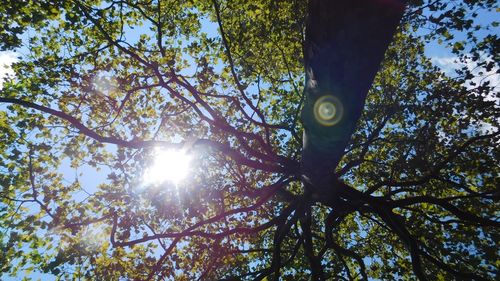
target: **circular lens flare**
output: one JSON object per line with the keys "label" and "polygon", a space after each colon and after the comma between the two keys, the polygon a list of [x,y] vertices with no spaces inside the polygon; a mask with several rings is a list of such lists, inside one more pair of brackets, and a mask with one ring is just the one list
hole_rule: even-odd
{"label": "circular lens flare", "polygon": [[314,116],[317,121],[322,125],[327,126],[332,126],[338,123],[342,118],[343,112],[343,108],[342,104],[339,99],[334,96],[330,95],[326,95],[321,97],[315,102],[314,107]]}
{"label": "circular lens flare", "polygon": [[320,104],[318,109],[318,113],[321,118],[321,119],[328,120],[334,118],[336,111],[335,105],[332,103],[328,102],[324,102]]}

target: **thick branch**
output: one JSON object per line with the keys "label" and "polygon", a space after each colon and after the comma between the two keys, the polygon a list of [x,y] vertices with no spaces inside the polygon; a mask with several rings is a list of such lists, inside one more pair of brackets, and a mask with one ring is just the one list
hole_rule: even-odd
{"label": "thick branch", "polygon": [[[6,103],[17,104],[26,107],[36,109],[60,118],[68,122],[83,134],[99,142],[113,144],[123,147],[138,149],[159,146],[179,149],[184,147],[187,143],[171,143],[163,141],[145,140],[134,140],[130,141],[111,136],[102,136],[86,126],[76,118],[66,113],[47,107],[30,102],[12,98],[4,98],[0,97],[0,103]],[[218,151],[223,153],[238,163],[256,169],[271,172],[288,172],[283,168],[279,167],[270,164],[266,164],[255,160],[250,160],[237,151],[233,149],[227,144],[220,143],[206,139],[197,139],[192,145],[198,145],[211,147]]]}
{"label": "thick branch", "polygon": [[[302,119],[304,126],[303,150],[302,157],[303,172],[316,190],[331,188],[330,180],[348,142],[362,111],[366,96],[385,53],[404,11],[404,2],[399,0],[377,1],[370,0],[340,1],[309,0],[304,52],[306,79],[305,95],[306,99],[302,112]],[[325,104],[325,97],[332,105],[331,115],[324,114],[319,104]]]}

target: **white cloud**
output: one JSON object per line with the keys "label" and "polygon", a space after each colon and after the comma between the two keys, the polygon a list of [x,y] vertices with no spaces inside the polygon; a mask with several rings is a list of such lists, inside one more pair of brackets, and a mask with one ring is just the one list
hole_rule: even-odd
{"label": "white cloud", "polygon": [[[453,77],[456,73],[455,70],[464,68],[465,66],[475,76],[463,85],[468,89],[472,89],[488,81],[493,90],[488,95],[484,97],[484,100],[489,101],[494,101],[496,107],[500,107],[500,99],[498,93],[500,89],[500,77],[499,68],[496,67],[488,71],[483,67],[478,67],[477,62],[471,61],[473,60],[460,61],[458,57],[452,56],[445,56],[441,57],[432,57],[431,60],[436,66],[440,67],[443,72],[449,76]],[[496,132],[497,128],[483,121],[479,120],[477,129],[482,133],[489,133]],[[487,63],[491,62],[494,58],[482,56],[483,61]],[[500,120],[496,121],[500,122]]]}
{"label": "white cloud", "polygon": [[443,72],[449,74],[453,73],[454,70],[458,68],[463,65],[458,61],[458,58],[449,56],[451,57],[432,57],[431,60],[432,62],[441,68]]}
{"label": "white cloud", "polygon": [[[479,85],[487,81],[488,81],[490,86],[494,87],[496,90],[500,88],[500,73],[498,73],[498,67],[492,69],[488,71],[483,67],[477,67],[477,62],[472,61],[471,59],[464,61],[460,61],[458,57],[452,56],[444,56],[442,57],[432,57],[431,60],[434,64],[441,68],[442,71],[446,74],[453,77],[456,73],[455,70],[463,68],[464,66],[471,71],[474,76],[475,77],[469,81]],[[489,96],[485,99],[498,102],[498,98],[493,96]],[[487,63],[491,62],[494,59],[490,57],[487,57],[482,60]],[[466,88],[474,88],[474,86],[467,82]]]}
{"label": "white cloud", "polygon": [[18,61],[16,52],[7,51],[3,51],[5,52],[0,52],[0,89],[2,89],[5,79],[10,77],[11,79],[14,75],[14,72],[11,67],[12,64],[17,62]]}

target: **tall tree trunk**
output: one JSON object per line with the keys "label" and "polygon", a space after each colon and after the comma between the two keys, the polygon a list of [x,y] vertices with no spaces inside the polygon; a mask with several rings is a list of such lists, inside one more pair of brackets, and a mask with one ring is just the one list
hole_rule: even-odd
{"label": "tall tree trunk", "polygon": [[347,0],[343,1],[323,0],[309,0],[304,51],[306,78],[305,94],[306,100],[301,116],[304,127],[304,137],[302,157],[302,170],[308,184],[319,195],[325,192],[332,192],[332,178],[335,168],[339,162],[362,111],[366,97],[389,44],[403,15],[405,5],[403,0]]}

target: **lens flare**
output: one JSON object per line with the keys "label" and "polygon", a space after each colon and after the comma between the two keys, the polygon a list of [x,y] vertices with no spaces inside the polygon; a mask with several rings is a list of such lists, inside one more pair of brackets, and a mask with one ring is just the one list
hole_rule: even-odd
{"label": "lens flare", "polygon": [[317,121],[322,125],[327,126],[332,126],[338,123],[342,118],[343,112],[343,108],[342,104],[339,99],[334,96],[330,95],[326,95],[321,97],[315,102],[314,107],[314,116]]}

